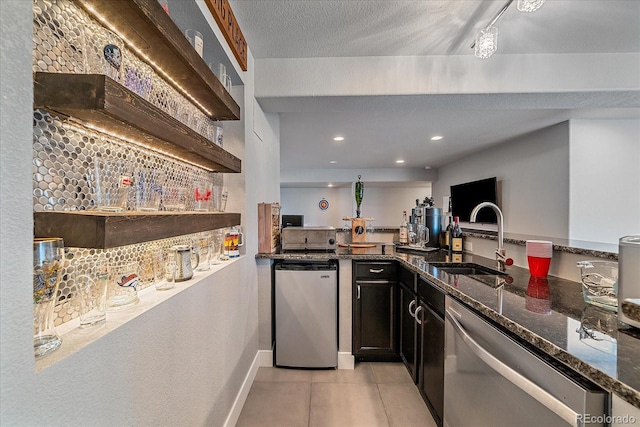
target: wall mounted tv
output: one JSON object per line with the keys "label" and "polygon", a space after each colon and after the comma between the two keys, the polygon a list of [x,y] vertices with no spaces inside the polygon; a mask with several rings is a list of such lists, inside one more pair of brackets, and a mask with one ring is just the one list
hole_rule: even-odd
{"label": "wall mounted tv", "polygon": [[[470,222],[470,215],[473,208],[482,202],[487,201],[497,204],[497,179],[494,177],[476,181],[450,186],[450,195],[452,216],[458,216],[461,222]],[[478,214],[476,222],[487,224],[497,224],[497,217],[494,211],[489,208],[484,208]]]}

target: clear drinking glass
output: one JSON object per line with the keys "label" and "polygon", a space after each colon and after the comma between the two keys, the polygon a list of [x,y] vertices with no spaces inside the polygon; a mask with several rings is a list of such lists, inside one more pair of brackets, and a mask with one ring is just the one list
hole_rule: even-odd
{"label": "clear drinking glass", "polygon": [[201,33],[196,30],[192,29],[188,29],[184,32],[186,37],[199,55],[202,57],[203,55],[203,37]]}
{"label": "clear drinking glass", "polygon": [[[81,328],[93,326],[103,323],[106,319],[106,303],[108,276],[107,268],[105,264],[100,262],[87,262],[76,264],[75,277],[75,282],[79,306],[79,316]],[[85,271],[88,274],[78,274]]]}
{"label": "clear drinking glass", "polygon": [[162,193],[166,180],[166,175],[163,171],[159,171],[154,169],[140,168],[136,170],[135,184],[136,192],[136,210],[141,211],[158,211],[159,209],[162,198]]}
{"label": "clear drinking glass", "polygon": [[93,176],[94,186],[96,190],[96,203],[99,210],[109,212],[121,212],[126,210],[128,195],[132,185],[132,172],[133,168],[131,162],[124,160],[109,160],[99,159],[94,162]]}
{"label": "clear drinking glass", "polygon": [[175,287],[176,262],[175,257],[175,251],[171,251],[159,249],[153,253],[153,259],[154,279],[156,290],[162,291],[172,289]]}
{"label": "clear drinking glass", "polygon": [[42,239],[34,239],[33,246],[34,251],[33,262],[33,313],[34,335],[34,348],[35,356],[39,357],[57,349],[61,345],[62,341],[55,331],[53,317],[59,283],[62,274],[64,255],[64,246],[62,238],[46,238]]}
{"label": "clear drinking glass", "polygon": [[213,190],[213,184],[209,181],[196,181],[194,184],[194,203],[195,211],[205,212],[212,209]]}
{"label": "clear drinking glass", "polygon": [[225,212],[226,210],[227,201],[228,197],[228,191],[227,189],[223,187],[222,190],[220,197],[220,206],[219,211],[221,212]]}
{"label": "clear drinking glass", "polygon": [[112,311],[128,308],[138,303],[139,299],[137,289],[139,282],[139,267],[137,262],[127,262],[120,264],[112,264],[108,266],[107,306],[107,310]]}
{"label": "clear drinking glass", "polygon": [[165,190],[162,204],[165,210],[170,211],[186,211],[187,200],[189,193],[189,189],[182,187],[169,187]]}
{"label": "clear drinking glass", "polygon": [[194,249],[199,256],[199,264],[197,268],[198,271],[206,271],[210,270],[212,263],[214,255],[214,241],[210,238],[200,238],[193,245]]}

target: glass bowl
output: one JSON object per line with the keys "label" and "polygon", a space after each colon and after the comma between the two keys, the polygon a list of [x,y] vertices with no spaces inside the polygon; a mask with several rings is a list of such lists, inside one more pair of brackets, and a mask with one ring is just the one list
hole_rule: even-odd
{"label": "glass bowl", "polygon": [[617,298],[618,290],[618,263],[613,261],[603,261],[592,260],[588,261],[579,261],[576,266],[580,269],[582,286],[582,290],[584,301],[588,304],[598,306],[611,311],[617,311],[618,307],[618,302]]}

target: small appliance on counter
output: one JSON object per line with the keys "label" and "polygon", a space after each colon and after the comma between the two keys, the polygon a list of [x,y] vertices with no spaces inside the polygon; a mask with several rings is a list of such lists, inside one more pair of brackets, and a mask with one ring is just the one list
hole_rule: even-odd
{"label": "small appliance on counter", "polygon": [[640,308],[635,301],[640,301],[640,235],[633,235],[620,238],[619,243],[619,249],[618,262],[619,266],[618,289],[618,320],[624,323],[640,328]]}
{"label": "small appliance on counter", "polygon": [[282,215],[282,228],[293,226],[302,227],[304,224],[304,215]]}
{"label": "small appliance on counter", "polygon": [[440,248],[440,236],[442,224],[442,209],[432,207],[432,198],[426,198],[423,202],[416,200],[416,207],[413,208],[410,220],[413,230],[417,233],[416,244],[423,247]]}
{"label": "small appliance on counter", "polygon": [[329,226],[308,226],[304,227],[296,226],[289,226],[282,229],[281,233],[282,251],[316,251],[333,252],[336,248],[336,231],[335,227]]}

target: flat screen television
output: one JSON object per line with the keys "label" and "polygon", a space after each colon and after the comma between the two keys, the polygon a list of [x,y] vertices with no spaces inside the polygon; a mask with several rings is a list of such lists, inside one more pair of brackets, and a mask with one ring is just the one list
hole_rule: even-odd
{"label": "flat screen television", "polygon": [[[452,216],[460,218],[460,222],[470,222],[471,210],[480,203],[486,201],[497,204],[497,178],[493,177],[476,181],[450,186],[450,193]],[[487,224],[497,224],[497,217],[494,211],[489,208],[483,208],[477,215],[476,222]]]}

